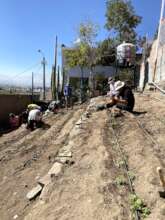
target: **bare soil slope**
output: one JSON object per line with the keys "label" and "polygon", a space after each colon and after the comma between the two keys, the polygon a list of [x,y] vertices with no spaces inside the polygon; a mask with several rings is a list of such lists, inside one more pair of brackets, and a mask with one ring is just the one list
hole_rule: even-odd
{"label": "bare soil slope", "polygon": [[[165,138],[164,134],[165,128],[165,115],[164,111],[165,99],[156,93],[151,93],[142,95],[136,93],[136,114],[131,114],[126,112],[120,117],[114,118],[111,112],[106,110],[96,112],[92,110],[89,117],[81,117],[84,109],[78,109],[54,116],[50,116],[44,120],[52,127],[45,130],[40,129],[30,133],[22,128],[0,138],[0,144],[0,215],[2,220],[13,219],[14,215],[17,219],[34,220],[96,220],[132,220],[135,213],[131,212],[130,195],[131,195],[128,178],[123,165],[123,157],[127,164],[130,177],[132,181],[134,190],[137,196],[143,201],[145,206],[152,213],[139,213],[140,219],[146,214],[146,219],[155,220],[165,220],[165,206],[164,199],[160,198],[158,192],[161,188],[156,170],[158,166],[165,168]],[[36,184],[37,179],[45,175],[51,167],[55,160],[58,150],[65,146],[71,146],[72,158],[70,158],[70,163],[65,163],[62,171],[59,176],[55,178],[45,191],[33,201],[27,201],[26,195]],[[93,104],[105,102],[104,97],[100,97],[92,101]],[[80,123],[76,122],[81,118]]]}

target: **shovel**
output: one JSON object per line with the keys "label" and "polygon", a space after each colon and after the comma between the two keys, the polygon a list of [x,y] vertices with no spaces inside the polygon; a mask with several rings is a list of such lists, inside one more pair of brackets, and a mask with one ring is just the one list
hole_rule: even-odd
{"label": "shovel", "polygon": [[165,198],[165,181],[162,168],[161,167],[157,167],[157,171],[160,179],[160,183],[161,183],[163,191],[159,191],[159,193],[160,197]]}

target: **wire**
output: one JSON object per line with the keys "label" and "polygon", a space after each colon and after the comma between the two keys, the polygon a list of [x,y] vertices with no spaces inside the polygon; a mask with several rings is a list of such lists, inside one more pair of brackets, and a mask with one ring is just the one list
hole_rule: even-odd
{"label": "wire", "polygon": [[23,71],[18,74],[17,74],[13,76],[9,76],[5,77],[5,81],[8,82],[10,79],[10,81],[14,79],[18,79],[20,77],[24,74],[28,72],[34,68],[40,65],[40,63],[37,63],[29,67]]}
{"label": "wire", "polygon": [[18,74],[14,76],[11,77],[13,78],[17,78],[18,76],[23,74],[31,70],[35,67],[39,65],[41,63],[38,63],[36,64],[32,66],[31,66],[25,70]]}

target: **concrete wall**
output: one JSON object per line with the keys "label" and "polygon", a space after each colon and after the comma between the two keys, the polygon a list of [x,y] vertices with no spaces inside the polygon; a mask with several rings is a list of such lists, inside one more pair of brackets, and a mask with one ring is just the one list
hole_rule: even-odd
{"label": "concrete wall", "polygon": [[[8,120],[8,116],[10,112],[17,114],[21,113],[22,111],[26,109],[27,105],[31,103],[31,95],[25,95],[19,94],[21,95],[13,94],[0,94],[0,125]],[[39,100],[39,96],[35,96],[35,99],[36,101]]]}
{"label": "concrete wall", "polygon": [[[163,19],[161,23],[160,36],[159,46],[158,51],[157,64],[156,61],[156,54],[157,40],[154,41],[152,47],[150,54],[150,56],[148,60],[149,64],[148,79],[148,81],[149,83],[153,81],[153,79],[156,83],[160,83],[165,80],[165,19]],[[154,76],[155,64],[156,62],[156,66],[155,77]]]}
{"label": "concrete wall", "polygon": [[160,82],[165,80],[165,45],[161,46],[160,47],[158,53],[157,65],[155,78],[155,82],[159,83]]}
{"label": "concrete wall", "polygon": [[[156,83],[160,84],[160,83],[165,81],[165,45],[159,45],[157,61],[156,63],[156,55],[155,53],[157,44],[157,40],[155,40],[152,45],[151,52],[150,50],[150,55],[147,61],[148,63],[148,69],[144,68],[143,64],[143,62],[141,66],[140,77],[140,84],[139,86],[141,90],[144,86],[145,82],[144,83],[144,79],[147,75],[147,82],[150,83],[154,81]],[[156,65],[156,70],[155,67],[155,63]],[[155,75],[154,77],[154,73],[155,71]]]}
{"label": "concrete wall", "polygon": [[149,66],[148,73],[148,81],[150,84],[153,80],[154,74],[155,65],[156,57],[155,50],[156,52],[157,41],[155,40],[152,45],[151,52],[150,53],[150,57],[148,59]]}
{"label": "concrete wall", "polygon": [[[157,63],[154,61],[156,61],[156,57],[155,54],[157,41],[153,41],[155,42],[153,43],[149,59],[148,60],[149,64],[148,77],[148,81],[149,83],[153,81],[153,78],[155,82],[158,83],[165,80],[165,45],[160,45],[158,51]],[[154,75],[155,63],[156,65],[155,77],[154,79]]]}
{"label": "concrete wall", "polygon": [[[93,73],[94,75],[101,74],[105,76],[105,77],[109,77],[114,75],[116,71],[114,67],[110,66],[97,66],[93,68]],[[75,67],[70,69],[69,68],[68,73],[69,77],[74,77],[81,78],[81,74],[82,75],[80,67]],[[83,76],[84,78],[88,78],[90,75],[90,70],[87,68],[83,68]]]}

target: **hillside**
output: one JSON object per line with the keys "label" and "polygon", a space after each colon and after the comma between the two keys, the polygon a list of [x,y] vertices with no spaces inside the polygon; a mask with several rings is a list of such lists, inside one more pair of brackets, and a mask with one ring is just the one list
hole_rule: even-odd
{"label": "hillside", "polygon": [[[140,220],[145,215],[148,220],[165,220],[165,207],[163,198],[160,198],[158,191],[162,190],[161,189],[158,175],[156,171],[157,167],[165,168],[164,156],[165,154],[165,139],[164,135],[165,127],[164,113],[165,99],[158,93],[147,93],[143,94],[136,94],[136,114],[132,114],[125,112],[119,114],[108,110],[94,111],[96,104],[105,102],[105,98],[101,97],[95,98],[83,106],[76,106],[73,110],[63,111],[56,115],[51,114],[45,117],[45,127],[34,131],[30,133],[23,127],[8,134],[3,135],[0,139],[0,215],[2,220],[16,219],[33,220],[103,220],[131,220],[137,213],[131,211],[131,194],[135,193],[141,201],[142,209],[138,213]],[[37,186],[38,183],[44,182],[43,187],[39,195],[35,198],[29,201],[26,197],[27,193]],[[56,163],[61,164],[58,171],[52,171],[49,177],[50,170]],[[132,209],[136,205],[132,202]],[[47,182],[43,181],[43,177],[46,178]]]}

